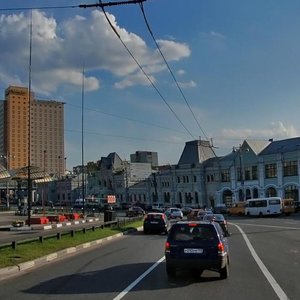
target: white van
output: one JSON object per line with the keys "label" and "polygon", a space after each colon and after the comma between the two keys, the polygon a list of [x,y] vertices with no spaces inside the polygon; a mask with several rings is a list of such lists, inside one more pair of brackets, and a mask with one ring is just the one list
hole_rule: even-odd
{"label": "white van", "polygon": [[257,216],[274,215],[278,215],[282,214],[282,199],[279,197],[265,197],[267,198],[262,198],[248,199],[247,202],[245,209],[245,215],[250,216]]}

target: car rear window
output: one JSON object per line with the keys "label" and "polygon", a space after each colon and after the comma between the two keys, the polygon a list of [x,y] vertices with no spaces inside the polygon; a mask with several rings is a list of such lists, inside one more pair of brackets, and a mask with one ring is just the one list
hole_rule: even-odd
{"label": "car rear window", "polygon": [[206,225],[202,226],[190,226],[186,224],[181,224],[183,225],[179,225],[173,226],[173,227],[170,234],[170,238],[174,241],[183,241],[202,240],[217,240],[217,236],[216,231],[213,226]]}
{"label": "car rear window", "polygon": [[158,220],[162,219],[162,215],[150,214],[152,215],[147,215],[146,219],[147,218],[149,220]]}

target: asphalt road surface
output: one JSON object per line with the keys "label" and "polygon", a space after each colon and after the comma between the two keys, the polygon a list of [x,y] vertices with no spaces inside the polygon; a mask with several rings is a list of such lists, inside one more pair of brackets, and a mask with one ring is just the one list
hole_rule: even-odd
{"label": "asphalt road surface", "polygon": [[300,291],[300,220],[299,216],[281,217],[275,218],[231,218],[229,243],[230,247],[230,277],[225,280],[219,280],[219,274],[211,271],[205,271],[201,276],[195,277],[191,272],[178,272],[176,279],[168,279],[165,271],[164,252],[165,235],[145,235],[141,232],[118,238],[103,245],[29,271],[16,277],[0,281],[0,298],[4,300],[9,299],[86,299],[134,299],[138,300],[157,299],[211,299],[250,300],[299,299]]}

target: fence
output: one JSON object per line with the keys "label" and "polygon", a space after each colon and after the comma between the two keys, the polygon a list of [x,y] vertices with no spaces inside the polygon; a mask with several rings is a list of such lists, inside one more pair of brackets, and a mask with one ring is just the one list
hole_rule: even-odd
{"label": "fence", "polygon": [[73,229],[65,231],[58,231],[58,232],[47,235],[38,235],[35,237],[29,239],[19,240],[18,241],[14,240],[8,243],[5,243],[0,245],[0,249],[7,248],[17,249],[17,245],[26,244],[38,241],[42,244],[44,240],[56,237],[58,240],[67,235],[73,237],[78,233],[81,232],[85,234],[89,231],[94,231],[97,229],[103,229],[106,227],[114,227],[121,228],[135,221],[138,221],[142,219],[141,217],[131,217],[133,218],[125,219],[120,219],[112,221],[104,222],[103,223],[98,225],[88,226],[88,225],[82,228],[78,229],[71,228]]}

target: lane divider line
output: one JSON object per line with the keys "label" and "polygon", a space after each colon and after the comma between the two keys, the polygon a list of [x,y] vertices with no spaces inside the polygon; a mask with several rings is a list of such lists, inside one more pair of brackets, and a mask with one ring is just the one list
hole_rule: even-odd
{"label": "lane divider line", "polygon": [[112,300],[119,300],[121,299],[131,290],[145,277],[153,270],[162,262],[165,260],[165,257],[162,257],[147,270],[134,281],[128,286],[120,293]]}
{"label": "lane divider line", "polygon": [[289,299],[285,293],[282,289],[268,270],[262,261],[257,254],[255,250],[249,240],[247,236],[241,228],[241,227],[236,224],[232,223],[230,224],[235,225],[242,235],[249,250],[252,256],[268,281],[280,300],[287,300]]}

